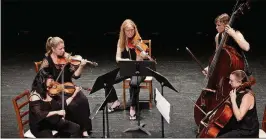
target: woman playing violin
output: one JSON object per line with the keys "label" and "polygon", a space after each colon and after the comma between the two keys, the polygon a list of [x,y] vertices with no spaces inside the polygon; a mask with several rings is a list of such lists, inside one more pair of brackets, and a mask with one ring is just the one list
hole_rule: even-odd
{"label": "woman playing violin", "polygon": [[[122,24],[120,28],[120,33],[118,42],[117,46],[116,57],[116,62],[122,61],[126,61],[135,60],[140,61],[148,57],[147,53],[145,51],[141,51],[137,52],[136,47],[137,44],[142,42],[141,38],[138,31],[136,24],[131,20],[130,19],[126,19]],[[140,83],[144,81],[145,77],[144,76],[140,76],[137,78],[136,76],[130,77],[121,77],[119,72],[116,79],[116,82],[119,82],[125,79],[130,78],[131,78],[130,87],[130,100],[131,104],[130,109],[130,117],[129,115],[130,120],[135,120],[136,118],[135,105],[136,107],[136,98],[140,91],[138,87]],[[114,111],[119,105],[120,107],[120,103],[118,100],[117,95],[113,95],[115,96],[112,96],[113,100],[113,103],[111,107],[110,106],[110,111]],[[112,86],[108,88],[106,92],[110,92],[108,91],[112,89],[115,92],[115,90],[113,86]],[[112,93],[115,94],[117,94],[116,93]]]}
{"label": "woman playing violin", "polygon": [[[216,49],[217,49],[224,33],[227,33],[229,36],[228,40],[225,45],[231,46],[231,47],[235,48],[238,54],[243,56],[242,52],[241,52],[242,50],[247,51],[249,51],[250,47],[249,43],[247,42],[241,32],[237,30],[235,30],[228,25],[230,18],[231,17],[227,14],[225,13],[220,15],[215,19],[216,29],[218,33],[215,37],[215,43]],[[204,75],[207,75],[208,71],[208,66],[202,71]]]}
{"label": "woman playing violin", "polygon": [[[69,56],[69,54],[65,52],[65,50],[64,41],[59,37],[50,37],[47,39],[46,46],[46,50],[47,50],[45,58],[44,58],[40,68],[47,72],[54,80],[60,83],[64,83],[68,82],[73,83],[72,78],[76,79],[80,78],[83,69],[86,64],[87,59],[81,59],[80,64],[76,65],[70,62],[71,63],[67,62],[70,60],[64,58],[70,57]],[[66,119],[67,119],[76,123],[80,126],[83,136],[88,136],[92,129],[91,120],[89,119],[90,113],[90,109],[88,99],[83,93],[80,89],[78,89],[79,91],[71,103],[67,106],[66,113]],[[64,66],[63,78],[63,82],[61,76],[59,78],[59,74]],[[69,95],[65,95],[65,99],[71,98],[71,94]]]}
{"label": "woman playing violin", "polygon": [[244,137],[253,138],[258,137],[259,133],[259,125],[256,107],[256,102],[255,98],[254,93],[251,89],[252,88],[246,88],[243,90],[238,91],[240,92],[236,92],[236,89],[243,83],[248,81],[248,78],[245,72],[241,70],[235,70],[237,71],[233,71],[230,75],[230,79],[229,83],[232,87],[233,89],[230,93],[230,97],[233,113],[233,117],[237,122],[232,126],[232,130],[222,134],[223,135],[218,135],[219,138],[231,138]]}
{"label": "woman playing violin", "polygon": [[[52,130],[55,130],[59,132],[58,134],[60,135],[69,134],[71,138],[79,138],[81,137],[80,132],[80,126],[77,124],[71,121],[64,119],[65,115],[65,110],[62,110],[61,96],[59,95],[55,96],[51,96],[48,90],[49,83],[54,79],[48,78],[47,73],[42,70],[38,72],[33,82],[32,87],[30,98],[29,107],[29,121],[30,129],[33,135],[37,138],[53,138]],[[76,95],[78,91],[76,91],[71,98],[67,98],[64,106],[68,106]]]}

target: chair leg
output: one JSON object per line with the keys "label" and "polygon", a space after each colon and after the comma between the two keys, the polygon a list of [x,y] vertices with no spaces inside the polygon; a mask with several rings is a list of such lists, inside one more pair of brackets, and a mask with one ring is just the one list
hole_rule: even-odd
{"label": "chair leg", "polygon": [[123,105],[125,111],[126,108],[126,99],[125,86],[125,81],[123,81],[123,90],[122,94],[123,100]]}
{"label": "chair leg", "polygon": [[152,103],[153,97],[152,86],[152,82],[150,82],[149,85],[149,109],[152,109]]}

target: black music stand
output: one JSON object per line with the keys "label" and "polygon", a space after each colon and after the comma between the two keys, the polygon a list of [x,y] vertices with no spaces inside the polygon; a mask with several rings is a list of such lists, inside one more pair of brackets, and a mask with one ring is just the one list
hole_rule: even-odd
{"label": "black music stand", "polygon": [[[109,95],[110,97],[113,87],[108,93],[105,97],[104,101],[100,104],[97,104],[94,109],[90,117],[90,119],[93,119],[99,111],[100,110],[102,110],[103,112],[103,138],[108,138],[110,137],[109,133],[109,129],[108,112],[108,107],[107,102],[109,99]],[[104,88],[105,92],[107,87],[108,86],[113,86],[111,85],[115,84],[115,80],[118,72],[119,72],[119,68],[118,68],[98,77],[95,82],[90,93],[91,94],[92,94],[99,90]],[[107,135],[106,137],[105,135],[105,113],[106,115]],[[106,112],[104,112],[105,109]]]}
{"label": "black music stand", "polygon": [[[168,80],[167,78],[166,78],[158,72],[154,71],[154,70],[148,67],[147,70],[148,68],[148,70],[155,79],[160,83],[161,87],[161,93],[163,97],[163,87],[166,86],[176,92],[179,93],[171,84]],[[161,115],[161,122],[162,134],[162,138],[164,138],[164,122],[162,114]]]}
{"label": "black music stand", "polygon": [[[137,76],[138,79],[138,76],[150,76],[152,75],[147,68],[149,67],[150,68],[155,70],[155,62],[151,61],[121,61],[119,62],[120,72],[121,76]],[[145,124],[144,123],[140,124],[140,117],[139,100],[139,96],[138,94],[136,99],[137,103],[137,111],[138,125],[135,127],[126,129],[124,132],[133,131],[142,131],[149,135],[150,137],[151,133],[145,129],[144,128]]]}

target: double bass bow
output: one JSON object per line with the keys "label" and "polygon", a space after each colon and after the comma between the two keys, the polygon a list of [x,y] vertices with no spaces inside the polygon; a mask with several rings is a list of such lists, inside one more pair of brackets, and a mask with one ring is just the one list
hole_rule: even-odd
{"label": "double bass bow", "polygon": [[[233,110],[232,112],[231,103],[227,100],[231,97],[230,96],[229,94],[225,99],[218,104],[213,110],[208,113],[207,114],[200,122],[203,126],[203,127],[201,131],[197,136],[199,138],[215,138],[226,125],[229,122],[233,115]],[[246,88],[246,87],[250,87],[256,83],[256,81],[254,77],[252,75],[249,80],[250,81],[245,82],[236,89],[236,92],[238,92]],[[207,122],[204,121],[208,120],[207,121]]]}
{"label": "double bass bow", "polygon": [[[240,69],[240,70],[244,70],[244,62],[243,57],[239,56],[241,55],[236,55],[237,52],[233,47],[225,45],[228,38],[228,34],[226,32],[223,36],[221,41],[215,52],[214,57],[213,55],[212,60],[209,65],[209,70],[207,75],[204,81],[204,85],[206,89],[203,89],[196,103],[202,109],[207,113],[217,106],[228,94],[230,92],[231,88],[228,77],[232,71]],[[237,14],[243,13],[243,9],[247,7],[248,7],[248,2],[244,2],[246,3],[241,3],[239,7],[235,6],[235,10],[233,10],[233,12],[228,23],[231,27]],[[198,107],[194,106],[194,117],[195,123],[199,126],[200,122],[205,116],[205,114],[201,112]],[[238,4],[238,0],[236,4],[237,6]]]}

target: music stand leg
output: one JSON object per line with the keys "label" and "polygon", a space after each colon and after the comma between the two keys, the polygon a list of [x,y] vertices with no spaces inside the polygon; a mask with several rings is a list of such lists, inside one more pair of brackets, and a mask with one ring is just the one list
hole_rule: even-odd
{"label": "music stand leg", "polygon": [[[162,115],[161,116],[161,124],[162,134],[162,138],[164,138],[164,119]],[[163,81],[161,84],[161,93],[163,97]]]}
{"label": "music stand leg", "polygon": [[139,95],[137,95],[137,111],[138,125],[135,127],[126,129],[124,132],[133,131],[141,131],[149,135],[150,137],[151,135],[151,133],[143,127],[147,124],[142,123],[141,125],[140,122],[140,115],[139,100]]}
{"label": "music stand leg", "polygon": [[107,126],[107,138],[109,138],[110,137],[109,132],[109,126],[108,113],[108,105],[106,103],[106,120],[107,124],[106,122]]}
{"label": "music stand leg", "polygon": [[103,108],[103,137],[101,138],[105,138],[105,113]]}

